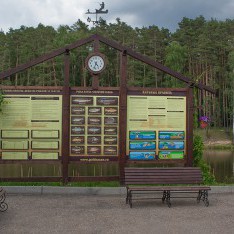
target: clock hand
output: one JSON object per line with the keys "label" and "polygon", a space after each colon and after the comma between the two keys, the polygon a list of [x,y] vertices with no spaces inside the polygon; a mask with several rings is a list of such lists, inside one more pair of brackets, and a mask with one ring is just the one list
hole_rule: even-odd
{"label": "clock hand", "polygon": [[98,66],[96,67],[98,67],[100,66],[96,63],[98,62],[95,62],[95,66],[94,67]]}

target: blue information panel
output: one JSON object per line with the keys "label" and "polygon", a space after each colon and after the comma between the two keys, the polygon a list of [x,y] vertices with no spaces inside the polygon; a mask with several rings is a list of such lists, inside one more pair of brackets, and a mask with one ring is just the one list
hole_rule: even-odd
{"label": "blue information panel", "polygon": [[159,159],[183,159],[184,157],[184,152],[182,151],[160,151],[159,154]]}
{"label": "blue information panel", "polygon": [[143,142],[137,141],[131,141],[129,146],[130,150],[155,150],[156,148],[156,143],[153,141],[141,141]]}
{"label": "blue information panel", "polygon": [[129,135],[130,140],[155,140],[156,138],[156,132],[154,131],[131,131],[130,130]]}
{"label": "blue information panel", "polygon": [[162,150],[160,149],[167,150],[183,150],[184,148],[184,141],[159,141],[159,149]]}
{"label": "blue information panel", "polygon": [[155,158],[155,152],[130,152],[129,157],[131,160],[154,160]]}
{"label": "blue information panel", "polygon": [[159,131],[159,139],[166,140],[180,140],[184,139],[185,136],[184,131]]}

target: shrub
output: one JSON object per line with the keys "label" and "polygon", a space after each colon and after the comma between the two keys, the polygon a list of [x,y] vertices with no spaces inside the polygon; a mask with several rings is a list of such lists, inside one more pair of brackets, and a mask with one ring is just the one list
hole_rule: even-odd
{"label": "shrub", "polygon": [[203,160],[203,155],[204,145],[202,139],[202,137],[197,135],[194,135],[193,152],[193,166],[198,167],[200,167],[202,172],[203,178],[204,183],[207,184],[214,184],[215,182],[215,178],[213,174],[211,173],[211,169],[209,165]]}

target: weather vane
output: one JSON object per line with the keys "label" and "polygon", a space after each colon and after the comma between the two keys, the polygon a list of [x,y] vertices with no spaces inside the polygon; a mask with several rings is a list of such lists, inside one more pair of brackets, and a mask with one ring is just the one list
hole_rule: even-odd
{"label": "weather vane", "polygon": [[95,14],[96,16],[96,20],[92,20],[89,16],[87,19],[88,22],[92,22],[94,26],[95,25],[98,25],[102,19],[100,16],[98,20],[98,14],[107,14],[108,12],[108,10],[104,10],[105,6],[105,4],[103,1],[100,5],[100,9],[95,9],[95,12],[90,12],[89,8],[86,13],[87,14]]}

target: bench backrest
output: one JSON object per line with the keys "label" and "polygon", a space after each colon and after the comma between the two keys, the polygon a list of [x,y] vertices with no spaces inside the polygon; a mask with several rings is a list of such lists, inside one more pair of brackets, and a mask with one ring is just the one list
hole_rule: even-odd
{"label": "bench backrest", "polygon": [[202,175],[200,168],[190,167],[180,167],[158,168],[142,168],[126,167],[125,170],[125,185],[136,184],[190,184],[200,184],[203,182]]}

